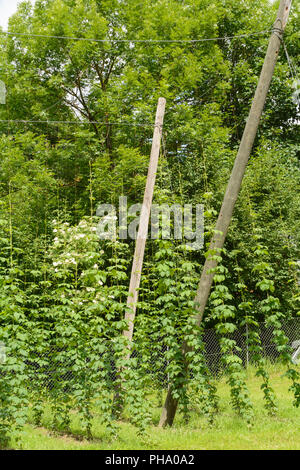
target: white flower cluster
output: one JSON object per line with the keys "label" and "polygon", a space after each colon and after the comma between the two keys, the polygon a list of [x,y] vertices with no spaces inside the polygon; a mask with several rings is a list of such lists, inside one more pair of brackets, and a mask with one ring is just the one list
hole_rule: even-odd
{"label": "white flower cluster", "polygon": [[79,240],[80,239],[85,238],[86,235],[82,233],[78,233],[80,234],[76,234],[74,237],[75,240]]}
{"label": "white flower cluster", "polygon": [[[53,227],[53,232],[55,235],[50,253],[55,273],[58,273],[61,269],[65,274],[68,270],[76,268],[81,272],[80,276],[84,279],[86,270],[87,280],[91,274],[87,272],[91,269],[98,271],[101,261],[101,256],[105,252],[99,249],[99,239],[96,233],[97,229],[92,221],[83,219],[79,222],[77,226],[72,226],[68,223],[60,223],[55,220],[52,221]],[[97,287],[103,285],[103,281],[95,280]],[[87,282],[90,286],[90,281]],[[91,290],[87,292],[93,292]]]}
{"label": "white flower cluster", "polygon": [[61,261],[57,261],[53,262],[53,266],[55,266],[55,267],[60,265],[67,264],[72,264],[76,265],[77,263],[75,259],[76,258],[69,258],[71,259],[66,258]]}
{"label": "white flower cluster", "polygon": [[87,292],[95,292],[95,288],[91,287],[86,287]]}

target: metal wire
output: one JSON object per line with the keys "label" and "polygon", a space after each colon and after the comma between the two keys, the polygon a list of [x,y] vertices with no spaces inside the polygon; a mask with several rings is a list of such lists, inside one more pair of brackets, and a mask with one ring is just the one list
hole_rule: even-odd
{"label": "metal wire", "polygon": [[295,80],[298,74],[296,69],[288,53],[287,48],[285,43],[283,41],[283,45],[287,60],[288,64],[291,74],[292,78]]}
{"label": "metal wire", "polygon": [[123,121],[116,122],[94,121],[60,121],[38,120],[0,120],[0,122],[5,123],[12,123],[35,124],[64,124],[87,125],[95,124],[102,125],[120,125],[138,127],[160,127],[156,124],[150,123],[131,123]]}
{"label": "metal wire", "polygon": [[108,38],[104,39],[88,38],[82,38],[70,36],[62,36],[50,35],[27,33],[22,33],[7,31],[0,31],[0,34],[12,36],[18,36],[51,39],[59,39],[68,40],[83,41],[103,43],[111,42],[124,43],[196,43],[209,41],[213,41],[233,39],[247,37],[255,35],[262,35],[266,33],[272,31],[269,29],[261,31],[232,36],[216,37],[211,38],[189,39],[118,39]]}

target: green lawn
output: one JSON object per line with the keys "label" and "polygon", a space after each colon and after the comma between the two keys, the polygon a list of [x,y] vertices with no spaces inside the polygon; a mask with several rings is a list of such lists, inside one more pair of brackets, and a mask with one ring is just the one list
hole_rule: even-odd
{"label": "green lawn", "polygon": [[[93,427],[93,440],[88,441],[81,436],[79,422],[75,413],[73,418],[71,435],[55,435],[48,429],[51,417],[46,411],[42,427],[35,427],[29,424],[25,428],[21,440],[22,449],[34,450],[45,449],[55,450],[80,449],[117,450],[121,449],[134,450],[142,449],[187,450],[255,449],[266,450],[270,449],[295,450],[300,450],[300,410],[292,406],[293,396],[287,391],[290,383],[283,375],[283,370],[279,365],[270,367],[271,383],[277,396],[278,412],[277,417],[269,417],[263,407],[263,395],[260,389],[261,380],[255,377],[253,368],[249,368],[247,381],[255,411],[255,423],[253,429],[248,429],[246,423],[234,414],[229,405],[229,389],[224,380],[219,381],[218,393],[221,398],[221,410],[213,427],[209,427],[205,418],[194,413],[189,424],[184,424],[181,416],[177,416],[173,428],[159,429],[154,425],[148,430],[152,441],[144,442],[137,436],[136,431],[132,425],[126,422],[119,422],[120,430],[118,439],[110,442],[105,435],[105,430],[95,415]],[[160,407],[153,410],[153,424],[158,422]]]}

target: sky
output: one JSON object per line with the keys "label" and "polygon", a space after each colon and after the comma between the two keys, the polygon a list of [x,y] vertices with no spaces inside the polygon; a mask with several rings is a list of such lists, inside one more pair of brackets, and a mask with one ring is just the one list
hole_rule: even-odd
{"label": "sky", "polygon": [[[20,0],[0,0],[0,25],[5,31],[7,28],[8,20],[11,15],[16,12],[18,3],[20,3]],[[34,5],[35,0],[30,0]]]}

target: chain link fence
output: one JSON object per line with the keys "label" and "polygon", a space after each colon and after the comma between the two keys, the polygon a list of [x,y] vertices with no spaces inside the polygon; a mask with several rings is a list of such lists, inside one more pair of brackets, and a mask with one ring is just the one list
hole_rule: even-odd
{"label": "chain link fence", "polygon": [[[221,361],[221,353],[217,335],[214,329],[208,329],[204,335],[204,339],[207,363],[212,373],[217,374],[223,370],[224,366]],[[273,327],[266,327],[264,323],[259,323],[258,333],[261,341],[262,355],[271,362],[275,362],[278,358],[280,354],[277,350],[273,340]],[[235,352],[243,362],[243,364],[246,368],[252,361],[252,354],[248,347],[247,341],[249,333],[249,327],[246,326],[235,331],[231,336],[235,341],[240,350]],[[296,352],[300,345],[299,343],[300,339],[300,318],[295,318],[282,323],[282,328],[289,341],[289,346]],[[297,362],[297,356],[293,359]],[[300,351],[299,353],[299,360],[300,358]]]}
{"label": "chain link fence", "polygon": [[[82,352],[82,359],[80,365],[76,366],[76,362],[73,358],[71,353],[64,349],[51,348],[47,354],[40,354],[33,350],[27,363],[29,380],[29,387],[33,387],[52,389],[58,386],[70,391],[79,377],[85,375],[87,380],[92,371],[89,366],[91,353],[94,357],[99,354],[99,349],[87,344],[86,353]],[[154,387],[166,387],[168,380],[167,368],[168,362],[166,358],[167,347],[162,340],[161,345],[153,344],[153,350],[148,351],[147,372],[150,384]],[[224,366],[218,336],[213,328],[204,331],[205,357],[209,369],[214,376],[218,376],[224,372]],[[283,323],[282,328],[289,340],[289,345],[293,350],[293,361],[300,364],[300,318],[295,318]],[[260,323],[258,331],[261,341],[262,355],[271,362],[278,360],[279,354],[273,341],[273,328]],[[248,347],[247,340],[249,333],[248,326],[235,331],[230,337],[236,341],[238,348],[235,352],[241,359],[245,368],[252,362],[252,354]],[[113,383],[117,377],[113,359],[113,351],[107,355],[105,365],[107,378]],[[133,353],[139,359],[137,350]]]}

